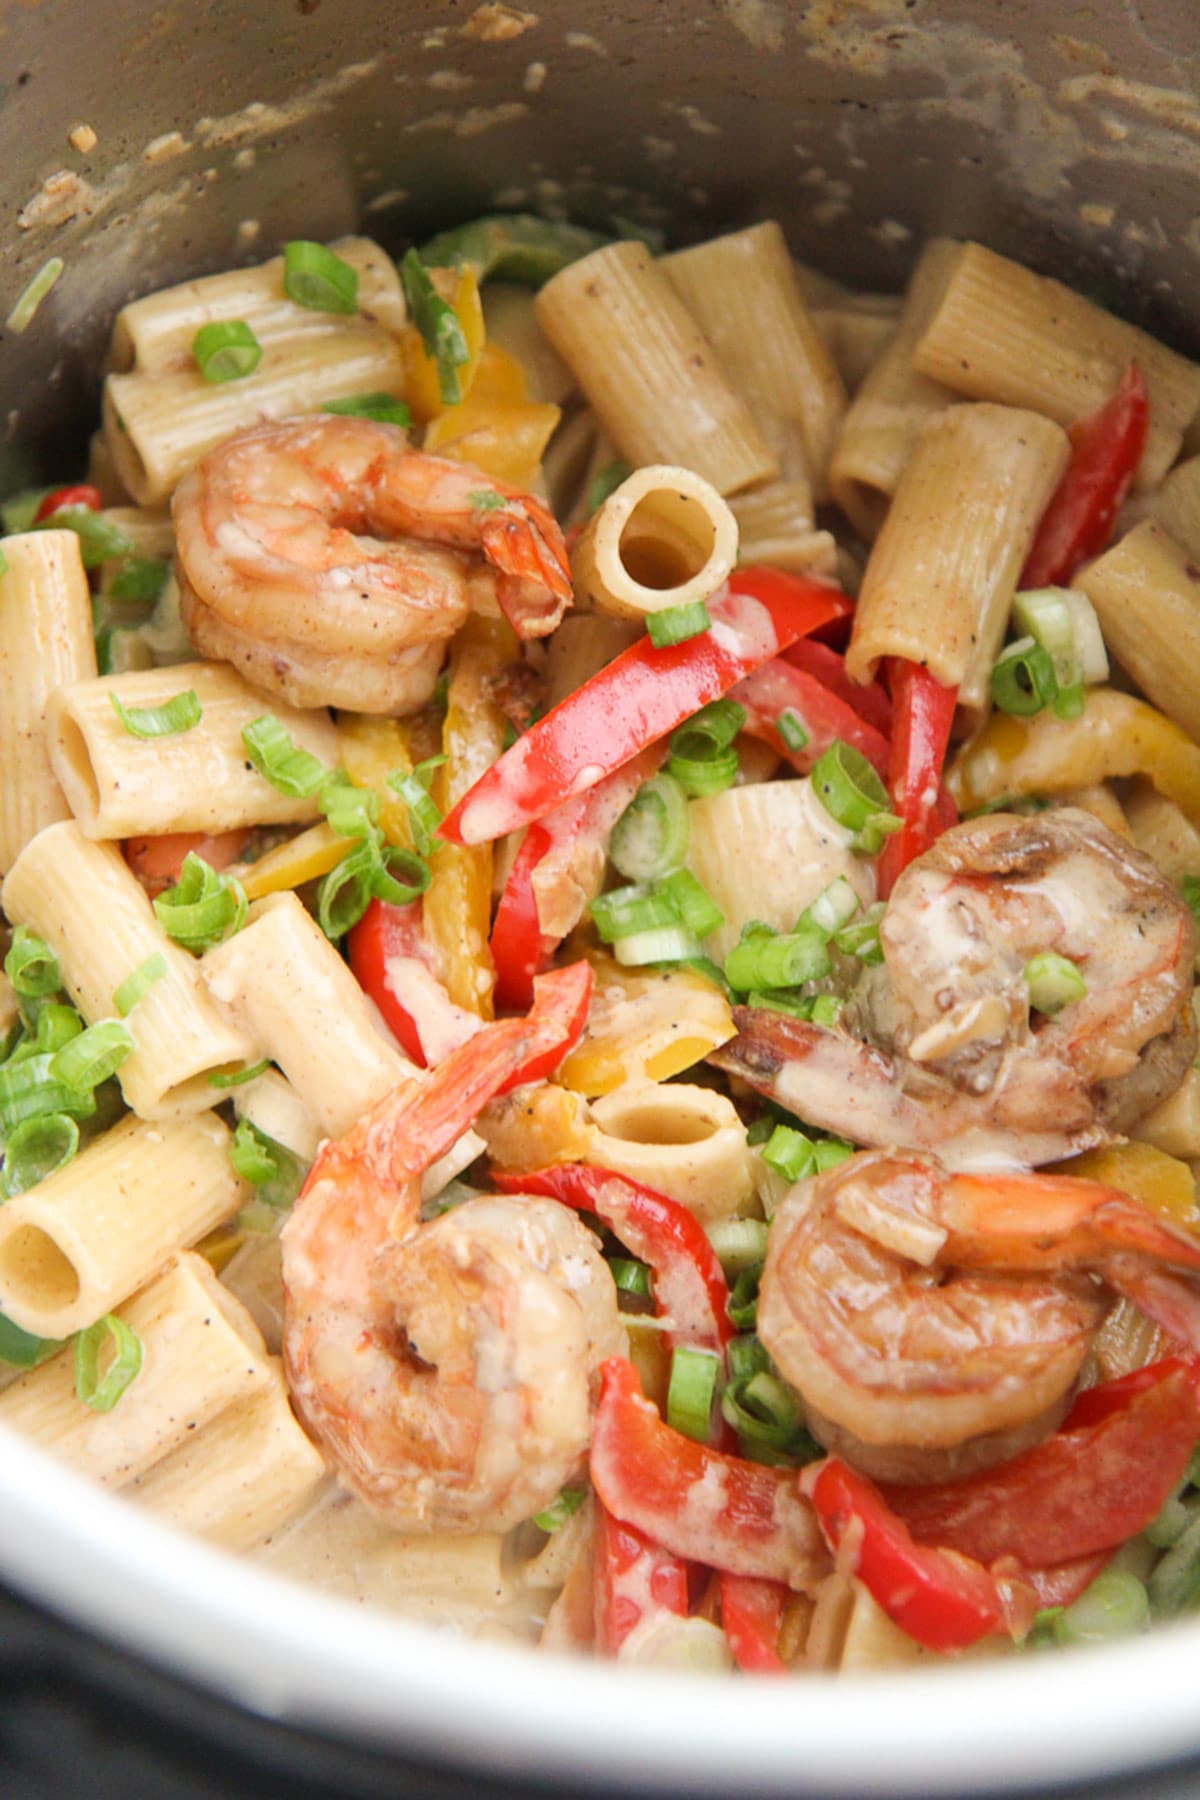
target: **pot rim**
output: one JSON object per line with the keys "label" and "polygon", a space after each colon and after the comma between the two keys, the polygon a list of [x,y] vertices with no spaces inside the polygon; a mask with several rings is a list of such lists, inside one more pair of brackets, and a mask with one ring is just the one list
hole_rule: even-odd
{"label": "pot rim", "polygon": [[[270,1719],[489,1774],[678,1790],[684,1780],[690,1793],[772,1793],[937,1794],[1047,1786],[1162,1765],[1200,1750],[1200,1726],[1190,1685],[1179,1680],[1180,1657],[1200,1643],[1200,1622],[1160,1628],[1148,1638],[1071,1653],[857,1677],[806,1677],[787,1686],[769,1681],[737,1683],[735,1729],[726,1707],[694,1704],[714,1692],[699,1676],[599,1664],[473,1641],[332,1598],[189,1538],[65,1469],[5,1428],[0,1428],[0,1571],[16,1589],[103,1638]],[[937,1710],[932,1728],[922,1695],[936,1681]]]}

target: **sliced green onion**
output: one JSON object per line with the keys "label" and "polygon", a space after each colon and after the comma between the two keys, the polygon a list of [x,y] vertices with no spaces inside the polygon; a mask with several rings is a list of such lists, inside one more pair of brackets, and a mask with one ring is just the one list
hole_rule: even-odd
{"label": "sliced green onion", "polygon": [[734,784],[738,770],[737,752],[731,747],[696,759],[680,754],[671,754],[666,766],[666,772],[681,785],[689,795],[699,798],[723,791]]}
{"label": "sliced green onion", "polygon": [[814,930],[829,939],[849,923],[859,908],[859,897],[846,877],[837,877],[805,908],[797,922],[797,931]]}
{"label": "sliced green onion", "polygon": [[157,918],[170,937],[185,948],[196,953],[205,951],[241,929],[247,910],[247,900],[240,883],[231,877],[220,874],[192,851],[185,858],[177,884],[155,898],[152,903]]}
{"label": "sliced green onion", "polygon": [[730,1342],[726,1351],[729,1374],[731,1381],[746,1379],[757,1373],[769,1371],[770,1361],[764,1346],[755,1334],[738,1336]]}
{"label": "sliced green onion", "polygon": [[1166,1551],[1149,1577],[1148,1586],[1151,1607],[1155,1617],[1173,1617],[1191,1609],[1200,1597],[1200,1518],[1196,1518],[1187,1528],[1172,1547]]}
{"label": "sliced green onion", "polygon": [[407,808],[415,844],[420,855],[427,856],[435,849],[434,836],[443,818],[442,810],[432,796],[428,785],[436,768],[446,761],[443,754],[425,759],[410,772],[393,771],[387,778],[387,784],[404,802]]}
{"label": "sliced green onion", "polygon": [[535,214],[515,213],[484,216],[444,231],[426,243],[420,253],[423,263],[430,267],[450,265],[473,270],[479,282],[495,279],[537,288],[570,263],[612,241],[608,236],[572,223],[547,220]]}
{"label": "sliced green onion", "polygon": [[440,399],[447,406],[458,403],[463,397],[457,370],[470,360],[470,353],[461,324],[453,308],[440,297],[417,250],[412,247],[400,263],[400,273],[411,318],[420,335],[427,354],[436,361]]}
{"label": "sliced green onion", "polygon": [[95,569],[105,562],[127,555],[133,548],[132,541],[125,532],[100,513],[85,505],[68,505],[61,507],[33,526],[37,530],[71,529],[78,538],[81,560],[85,569]]}
{"label": "sliced green onion", "polygon": [[344,769],[335,769],[324,778],[319,791],[319,803],[323,814],[335,834],[344,838],[365,838],[380,819],[380,796],[375,790],[356,786]]}
{"label": "sliced green onion", "polygon": [[58,1054],[42,1053],[19,1060],[14,1059],[0,1068],[0,1131],[9,1137],[25,1120],[57,1113],[65,1113],[77,1118],[89,1116],[96,1111],[92,1092],[70,1086],[52,1075],[51,1066]]}
{"label": "sliced green onion", "polygon": [[745,992],[758,989],[791,988],[823,977],[830,973],[831,963],[827,943],[817,931],[806,930],[768,936],[760,932],[743,936],[730,952],[725,963],[726,977],[734,991]]}
{"label": "sliced green onion", "polygon": [[834,932],[832,941],[837,949],[844,954],[854,956],[868,966],[878,965],[884,960],[880,934],[880,927],[885,909],[884,902],[876,902],[866,909],[863,915]]}
{"label": "sliced green onion", "polygon": [[814,1145],[803,1133],[779,1123],[760,1151],[764,1163],[790,1183],[795,1183],[812,1173],[816,1167]]}
{"label": "sliced green onion", "polygon": [[[143,1346],[136,1333],[116,1314],[109,1314],[77,1334],[75,1341],[75,1392],[78,1399],[96,1412],[106,1413],[112,1410],[137,1376],[142,1366]],[[100,1359],[106,1351],[111,1353],[111,1359],[102,1375],[100,1371]]]}
{"label": "sliced green onion", "polygon": [[795,991],[767,989],[752,989],[745,995],[745,1004],[750,1007],[770,1010],[806,1021],[811,1021],[814,1001],[813,997],[799,994]]}
{"label": "sliced green onion", "polygon": [[872,815],[862,829],[855,833],[851,841],[851,850],[871,857],[879,852],[886,838],[901,828],[902,821],[897,815],[886,812]]}
{"label": "sliced green onion", "polygon": [[810,1017],[813,1023],[826,1028],[831,1028],[837,1024],[845,1005],[844,999],[832,994],[824,993],[813,997],[811,1005]]}
{"label": "sliced green onion", "polygon": [[681,866],[690,840],[687,796],[682,786],[667,773],[658,773],[645,782],[618,820],[609,839],[608,854],[618,871],[632,882],[650,882]]}
{"label": "sliced green onion", "polygon": [[722,1396],[721,1404],[723,1417],[738,1434],[744,1450],[753,1452],[763,1460],[810,1461],[822,1453],[803,1425],[798,1402],[791,1389],[769,1370],[759,1370],[729,1383]]}
{"label": "sliced green onion", "polygon": [[587,489],[584,501],[584,511],[589,518],[596,513],[605,502],[633,472],[630,464],[622,460],[614,460],[606,465],[594,476]]}
{"label": "sliced green onion", "polygon": [[61,1341],[44,1339],[24,1331],[4,1316],[0,1314],[0,1363],[24,1369],[36,1367],[63,1347]]}
{"label": "sliced green onion", "polygon": [[731,1289],[726,1308],[728,1319],[740,1331],[753,1331],[756,1324],[757,1306],[762,1267],[762,1263],[755,1263],[737,1274]]}
{"label": "sliced green onion", "polygon": [[836,822],[854,832],[860,832],[881,815],[888,816],[889,797],[875,769],[862,753],[842,740],[836,739],[814,764],[811,774],[813,788],[825,809]]}
{"label": "sliced green onion", "polygon": [[586,1488],[564,1487],[550,1506],[534,1516],[534,1524],[549,1535],[557,1532],[580,1508],[586,1498]]}
{"label": "sliced green onion", "polygon": [[668,973],[687,972],[694,973],[717,988],[728,998],[732,998],[732,993],[721,969],[711,958],[702,955],[675,959],[669,966]]}
{"label": "sliced green onion", "polygon": [[1189,1502],[1182,1500],[1178,1490],[1165,1500],[1159,1512],[1143,1533],[1146,1540],[1156,1548],[1167,1549],[1177,1542],[1187,1528],[1200,1514],[1200,1503],[1194,1498]]}
{"label": "sliced green onion", "polygon": [[1181,885],[1183,898],[1197,923],[1200,927],[1200,876],[1190,875],[1185,875],[1182,879]]}
{"label": "sliced green onion", "polygon": [[646,615],[646,629],[652,645],[657,648],[669,647],[689,640],[711,629],[711,620],[706,603],[702,601],[693,601],[663,608]]}
{"label": "sliced green onion", "polygon": [[323,244],[306,240],[293,240],[286,243],[284,249],[284,291],[293,302],[308,309],[340,314],[355,314],[358,309],[358,272]]}
{"label": "sliced green onion", "polygon": [[656,883],[656,892],[675,907],[677,916],[684,926],[697,937],[702,938],[723,925],[725,915],[693,873],[685,868],[677,868]]}
{"label": "sliced green onion", "polygon": [[507,498],[494,489],[476,489],[467,494],[468,503],[476,512],[490,512],[502,510],[509,504]]}
{"label": "sliced green onion", "polygon": [[166,960],[161,952],[156,952],[146,959],[119,984],[113,995],[113,1005],[122,1018],[126,1017],[154,984],[168,973]]}
{"label": "sliced green onion", "polygon": [[671,734],[670,749],[692,758],[704,756],[706,749],[713,751],[729,748],[745,725],[747,714],[740,704],[727,698],[722,698],[707,704],[686,720]]}
{"label": "sliced green onion", "polygon": [[767,1227],[764,1221],[757,1219],[726,1219],[714,1221],[706,1226],[706,1232],[713,1249],[726,1273],[737,1274],[755,1264],[760,1264],[765,1256],[767,1244]]}
{"label": "sliced green onion", "polygon": [[316,794],[330,772],[313,754],[295,744],[277,717],[268,713],[257,718],[243,728],[242,742],[252,766],[280,792],[290,797],[310,797]]}
{"label": "sliced green onion", "polygon": [[214,1070],[208,1076],[208,1085],[220,1089],[230,1089],[242,1086],[258,1078],[271,1066],[270,1058],[264,1058],[253,1063],[234,1070]]}
{"label": "sliced green onion", "polygon": [[43,263],[26,285],[12,307],[5,321],[6,328],[16,334],[23,333],[33,320],[39,308],[62,274],[65,266],[63,259],[58,256],[52,256]]}
{"label": "sliced green onion", "polygon": [[115,1020],[104,1020],[90,1026],[54,1054],[49,1071],[53,1079],[76,1091],[90,1092],[116,1072],[135,1048],[134,1039],[126,1026]]}
{"label": "sliced green onion", "polygon": [[[357,924],[374,896],[395,905],[406,905],[427,889],[432,875],[428,863],[414,853],[384,843],[375,830],[357,843],[323,879],[318,894],[317,918],[323,932],[334,941]],[[398,879],[391,871],[398,871],[404,879]]]}
{"label": "sliced green onion", "polygon": [[128,556],[115,572],[105,591],[105,597],[113,600],[137,602],[153,605],[160,597],[170,573],[169,565],[162,561]]}
{"label": "sliced green onion", "polygon": [[141,739],[153,739],[181,734],[194,728],[201,721],[202,709],[195,689],[188,689],[177,694],[161,705],[153,708],[125,707],[114,691],[109,696],[113,708],[127,733]]}
{"label": "sliced green onion", "polygon": [[855,1153],[854,1146],[841,1140],[831,1138],[816,1141],[813,1145],[813,1150],[816,1172],[821,1173],[851,1158]]}
{"label": "sliced green onion", "polygon": [[1065,686],[1059,686],[1053,701],[1053,710],[1057,718],[1065,720],[1077,719],[1084,714],[1086,703],[1086,689],[1081,681]]}
{"label": "sliced green onion", "polygon": [[70,1162],[78,1148],[79,1130],[76,1121],[64,1113],[47,1113],[24,1121],[11,1132],[5,1145],[3,1168],[4,1194],[9,1198],[27,1191]]}
{"label": "sliced green onion", "polygon": [[406,428],[411,424],[410,408],[401,400],[385,392],[377,391],[327,402],[322,407],[322,412],[340,416],[358,417]]}
{"label": "sliced green onion", "polygon": [[1056,685],[1060,688],[1082,683],[1071,610],[1059,588],[1022,591],[1013,597],[1012,615],[1020,631],[1035,641],[1049,655]]}
{"label": "sliced green onion", "polygon": [[36,1055],[52,1055],[83,1031],[83,1020],[74,1007],[59,1002],[46,1001],[39,1004],[31,1036],[26,1036],[12,1053],[11,1061],[16,1063]]}
{"label": "sliced green onion", "polygon": [[54,488],[23,489],[0,503],[0,524],[4,535],[17,535],[33,529],[36,515],[43,501]]}
{"label": "sliced green onion", "polygon": [[667,1421],[672,1428],[700,1442],[707,1441],[720,1361],[712,1352],[677,1346],[673,1351],[667,1397]]}
{"label": "sliced green onion", "polygon": [[999,710],[1014,716],[1031,716],[1041,711],[1054,700],[1057,690],[1051,658],[1043,647],[1027,636],[1008,646],[994,665],[989,679],[992,701]]}
{"label": "sliced green onion", "polygon": [[809,734],[793,708],[787,708],[777,719],[777,730],[786,747],[792,751],[800,751],[809,744]]}
{"label": "sliced green onion", "polygon": [[1055,1015],[1069,1004],[1083,998],[1087,992],[1086,981],[1075,963],[1056,952],[1043,952],[1030,960],[1023,970],[1031,1007],[1044,1014]]}
{"label": "sliced green onion", "polygon": [[257,1199],[275,1212],[292,1206],[299,1193],[308,1169],[300,1157],[243,1118],[239,1120],[230,1145],[230,1162],[236,1174],[255,1187]]}
{"label": "sliced green onion", "polygon": [[622,966],[639,967],[654,963],[675,963],[694,960],[702,953],[699,939],[680,923],[624,935],[613,946],[614,957]]}
{"label": "sliced green onion", "polygon": [[673,901],[658,888],[649,889],[640,885],[632,885],[600,895],[590,904],[589,909],[603,943],[614,943],[625,937],[680,924],[680,915]]}
{"label": "sliced green onion", "polygon": [[211,384],[221,384],[250,376],[258,366],[263,354],[262,347],[250,326],[243,320],[211,321],[196,332],[192,341],[192,352],[201,376]]}
{"label": "sliced green onion", "polygon": [[1061,1611],[1054,1624],[1055,1640],[1062,1645],[1103,1642],[1138,1632],[1150,1622],[1150,1599],[1145,1586],[1131,1571],[1119,1567],[1104,1569],[1074,1602]]}
{"label": "sliced green onion", "polygon": [[645,1263],[635,1259],[620,1257],[610,1257],[607,1262],[615,1284],[618,1290],[640,1298],[650,1298],[652,1294],[650,1269]]}
{"label": "sliced green onion", "polygon": [[22,924],[14,929],[11,945],[4,959],[4,971],[16,994],[22,998],[42,998],[55,993],[62,986],[58,962],[48,945]]}

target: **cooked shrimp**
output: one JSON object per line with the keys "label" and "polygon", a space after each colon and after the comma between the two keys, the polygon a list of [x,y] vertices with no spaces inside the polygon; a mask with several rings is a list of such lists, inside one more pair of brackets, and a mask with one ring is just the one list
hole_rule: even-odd
{"label": "cooked shrimp", "polygon": [[[814,1123],[869,1145],[943,1148],[953,1140],[957,1159],[982,1155],[1030,1164],[1054,1160],[1119,1133],[1179,1085],[1194,1056],[1195,1030],[1190,1004],[1196,938],[1194,922],[1180,896],[1143,855],[1087,813],[1067,809],[1031,817],[992,815],[951,828],[899,877],[880,928],[885,967],[865,983],[851,1012],[873,1042],[762,1011],[736,1011],[740,1036],[712,1059]],[[1052,1017],[1031,1013],[1025,966],[1041,952],[1054,952],[1078,966],[1087,991]]]}
{"label": "cooked shrimp", "polygon": [[[422,1085],[409,1084],[386,1096],[342,1141],[324,1143],[282,1237],[285,1318],[283,1347],[291,1394],[302,1419],[332,1456],[342,1481],[377,1513],[407,1531],[506,1530],[548,1505],[579,1464],[589,1444],[593,1377],[604,1357],[624,1352],[614,1284],[590,1231],[555,1201],[524,1196],[476,1197],[427,1224],[419,1223],[419,1172],[461,1133],[477,1108],[480,1069],[509,1023],[484,1028]],[[503,1057],[488,1084],[493,1092],[503,1079]]]}
{"label": "cooked shrimp", "polygon": [[1129,1197],[1096,1182],[1047,1174],[972,1176],[951,1173],[933,1158],[868,1151],[792,1189],[772,1221],[758,1308],[758,1332],[785,1380],[801,1394],[814,1435],[867,1472],[889,1480],[935,1480],[1005,1459],[1055,1427],[1114,1291],[1133,1299],[1174,1337],[1200,1349],[1200,1244]]}
{"label": "cooked shrimp", "polygon": [[566,546],[546,506],[470,466],[413,451],[401,429],[357,418],[319,415],[262,424],[235,434],[204,457],[179,486],[173,501],[182,618],[198,651],[235,665],[256,685],[301,706],[329,704],[392,714],[413,710],[429,698],[446,645],[475,602],[495,600],[523,637],[544,635],[555,628],[571,595]]}

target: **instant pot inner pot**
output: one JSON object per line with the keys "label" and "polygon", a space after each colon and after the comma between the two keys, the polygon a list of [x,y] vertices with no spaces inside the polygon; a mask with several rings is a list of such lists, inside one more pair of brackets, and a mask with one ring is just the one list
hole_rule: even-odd
{"label": "instant pot inner pot", "polygon": [[1200,130],[1193,0],[1125,0],[1121,6],[1022,0],[630,0],[511,5],[501,0],[254,0],[195,0],[178,7],[155,0],[0,0],[0,169],[4,190],[4,312],[48,257],[62,257],[63,273],[25,334],[0,333],[0,386],[6,405],[0,489],[80,467],[110,320],[125,299],[190,274],[264,258],[289,237],[327,238],[359,227],[392,246],[488,208],[531,209],[600,226],[654,228],[678,242],[771,215],[781,221],[797,255],[864,287],[899,287],[920,240],[934,231],[973,236],[1073,283],[1188,349],[1200,340],[1192,297],[1200,248],[1196,201]]}

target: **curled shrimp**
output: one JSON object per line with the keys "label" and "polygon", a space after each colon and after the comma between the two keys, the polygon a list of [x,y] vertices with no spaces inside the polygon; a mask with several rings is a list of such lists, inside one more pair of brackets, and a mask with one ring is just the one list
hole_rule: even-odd
{"label": "curled shrimp", "polygon": [[1174,1337],[1200,1348],[1200,1245],[1129,1197],[1094,1181],[1050,1174],[955,1175],[933,1157],[866,1151],[793,1188],[772,1220],[758,1306],[758,1332],[783,1377],[802,1397],[814,1435],[869,1474],[892,1480],[936,1480],[1006,1459],[1054,1429],[1114,1292],[1133,1299]]}
{"label": "curled shrimp", "polygon": [[[987,1157],[1032,1165],[1057,1159],[1119,1133],[1178,1086],[1193,1059],[1196,1032],[1190,1005],[1196,938],[1193,917],[1177,892],[1142,854],[1087,813],[1065,809],[1026,818],[997,814],[954,826],[906,869],[893,890],[879,931],[885,964],[865,984],[846,1015],[863,1029],[863,1037],[758,1010],[735,1012],[740,1035],[712,1059],[812,1122],[868,1145],[940,1149],[957,1142],[956,1158]],[[1075,964],[1087,990],[1051,1017],[1032,1012],[1026,966],[1047,951]]]}
{"label": "curled shrimp", "polygon": [[392,714],[413,710],[430,697],[447,643],[475,603],[495,601],[524,638],[553,631],[571,595],[567,554],[559,527],[543,503],[466,465],[415,451],[398,428],[353,417],[318,415],[261,424],[235,434],[208,453],[180,484],[173,501],[182,618],[199,652],[232,663],[255,685],[301,706],[329,704]]}
{"label": "curled shrimp", "polygon": [[522,1196],[478,1196],[427,1223],[419,1223],[419,1173],[469,1125],[480,1104],[516,1070],[529,1049],[507,1021],[485,1027],[422,1083],[408,1083],[386,1096],[343,1139],[323,1144],[282,1237],[285,1312],[283,1350],[292,1398],[304,1423],[331,1455],[342,1481],[378,1514],[407,1531],[505,1530],[546,1507],[579,1466],[589,1444],[596,1370],[624,1345],[613,1281],[591,1234],[568,1209],[551,1200]]}

